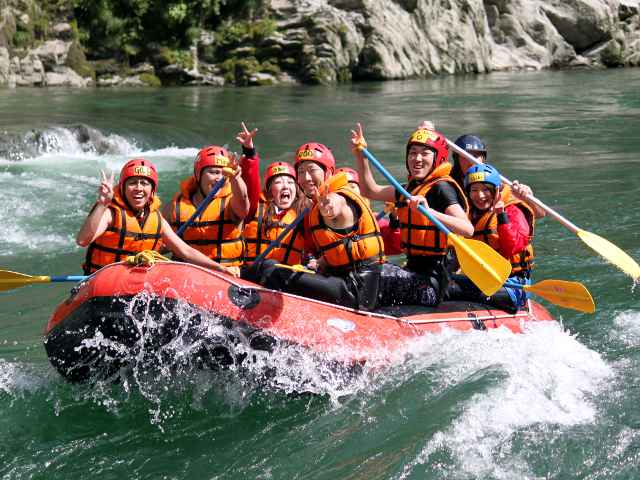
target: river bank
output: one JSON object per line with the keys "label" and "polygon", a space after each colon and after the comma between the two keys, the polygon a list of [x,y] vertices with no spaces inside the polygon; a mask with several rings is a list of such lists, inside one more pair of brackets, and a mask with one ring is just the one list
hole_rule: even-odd
{"label": "river bank", "polygon": [[[138,25],[136,30],[115,27],[126,21],[124,17],[102,23],[91,15],[115,15],[116,11],[85,11],[66,0],[0,0],[0,86],[67,86],[76,87],[208,85],[213,86],[241,86],[301,83],[328,84],[358,80],[385,80],[429,77],[440,75],[526,70],[577,68],[598,69],[640,65],[640,3],[636,0],[518,0],[507,2],[500,0],[439,0],[430,2],[419,0],[288,0],[240,1],[223,11],[220,2],[208,2],[209,10],[202,11],[204,2],[170,2],[163,8],[170,21],[185,23],[178,39],[149,37],[148,27]],[[130,13],[135,20],[145,20],[143,13]],[[105,47],[105,37],[114,44]]]}

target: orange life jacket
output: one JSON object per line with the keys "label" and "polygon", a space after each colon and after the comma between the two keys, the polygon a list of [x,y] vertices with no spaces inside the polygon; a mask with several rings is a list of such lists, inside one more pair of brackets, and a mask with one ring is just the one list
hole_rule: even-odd
{"label": "orange life jacket", "polygon": [[[530,228],[529,241],[525,249],[509,258],[512,268],[511,275],[523,272],[527,272],[533,268],[534,264],[534,252],[532,244],[535,224],[535,215],[533,209],[527,204],[511,196],[510,189],[504,189],[501,193],[501,198],[506,207],[514,204],[522,210],[526,218]],[[498,225],[497,215],[495,212],[487,211],[475,222],[473,239],[479,240],[491,246],[494,250],[498,250],[499,246]]]}
{"label": "orange life jacket", "polygon": [[[281,234],[283,230],[297,218],[297,214],[294,209],[290,209],[280,218],[274,216],[270,219],[265,218],[266,211],[269,205],[263,195],[258,205],[256,216],[244,227],[245,255],[245,263],[250,265],[267,246]],[[266,258],[274,259],[283,264],[292,265],[301,263],[304,244],[303,226],[301,222],[297,227],[288,232],[279,245],[270,251]]]}
{"label": "orange life jacket", "polygon": [[[399,202],[396,202],[397,207],[397,215],[400,222],[401,234],[401,247],[407,256],[444,256],[447,252],[447,237],[423,214],[410,208],[406,199],[401,197]],[[468,214],[468,205],[465,194],[452,177],[449,176],[452,166],[448,163],[444,163],[433,170],[423,181],[410,192],[413,195],[419,195],[425,197],[433,186],[441,182],[446,182],[454,186],[463,204],[461,205],[464,211]]]}
{"label": "orange life jacket", "polygon": [[362,197],[347,188],[341,188],[337,192],[356,204],[360,211],[360,218],[356,229],[346,234],[339,233],[328,227],[320,214],[318,204],[314,205],[310,213],[309,222],[310,232],[316,247],[325,260],[329,270],[339,274],[366,265],[374,263],[384,263],[384,244],[375,215]]}
{"label": "orange life jacket", "polygon": [[[242,264],[243,256],[243,248],[241,224],[233,218],[230,199],[232,194],[230,185],[227,183],[216,195],[214,199],[201,214],[184,231],[182,238],[188,244],[215,261],[226,266],[237,266]],[[170,222],[172,227],[176,231],[190,218],[197,208],[192,199],[198,187],[193,176],[181,181],[180,190],[173,198]]]}
{"label": "orange life jacket", "polygon": [[149,208],[149,212],[142,226],[135,214],[116,191],[109,208],[112,212],[113,222],[103,234],[90,243],[87,249],[85,261],[82,267],[86,275],[92,273],[106,265],[124,260],[128,256],[136,254],[145,250],[151,250],[160,251],[162,244],[161,240],[162,218],[160,211],[160,200],[155,196]]}

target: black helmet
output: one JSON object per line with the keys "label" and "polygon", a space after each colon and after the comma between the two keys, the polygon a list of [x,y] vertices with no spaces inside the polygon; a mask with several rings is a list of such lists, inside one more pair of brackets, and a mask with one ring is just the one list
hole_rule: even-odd
{"label": "black helmet", "polygon": [[[468,152],[474,151],[482,153],[485,157],[485,161],[486,159],[487,151],[485,143],[478,137],[470,134],[466,134],[461,136],[456,139],[455,144],[462,149]],[[454,153],[456,160],[458,155]]]}

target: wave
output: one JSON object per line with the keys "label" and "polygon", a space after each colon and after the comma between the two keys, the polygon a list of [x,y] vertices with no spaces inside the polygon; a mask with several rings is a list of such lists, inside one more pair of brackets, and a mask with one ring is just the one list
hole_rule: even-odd
{"label": "wave", "polygon": [[49,154],[89,155],[126,155],[141,150],[137,141],[125,138],[116,134],[106,134],[95,128],[84,124],[67,126],[54,126],[39,130],[35,129],[23,134],[0,134],[0,159],[16,162],[38,157]]}

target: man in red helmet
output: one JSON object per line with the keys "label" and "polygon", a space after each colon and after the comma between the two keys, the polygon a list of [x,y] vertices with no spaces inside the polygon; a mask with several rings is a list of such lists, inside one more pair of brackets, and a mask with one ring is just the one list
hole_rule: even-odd
{"label": "man in red helmet", "polygon": [[223,146],[211,145],[200,150],[195,160],[192,175],[181,182],[180,191],[175,194],[169,206],[165,208],[164,213],[176,231],[186,224],[219,180],[228,177],[223,186],[218,190],[213,199],[200,215],[186,226],[182,235],[185,242],[215,261],[229,267],[239,268],[243,260],[242,223],[249,211],[250,204],[246,185],[241,176],[241,171],[234,157]]}
{"label": "man in red helmet", "polygon": [[77,244],[88,249],[83,267],[85,274],[91,274],[106,265],[124,260],[128,256],[147,250],[159,251],[162,245],[185,260],[204,267],[229,273],[225,268],[184,243],[173,231],[160,212],[160,201],[156,196],[158,177],[156,168],[151,161],[139,158],[128,161],[121,170],[118,186],[114,191],[114,179],[113,172],[109,178],[101,170],[101,181],[96,202],[77,235]]}
{"label": "man in red helmet", "polygon": [[448,162],[448,150],[445,137],[440,133],[428,128],[419,128],[410,135],[405,152],[405,162],[409,177],[405,187],[412,195],[407,199],[398,194],[393,186],[380,186],[375,181],[368,162],[361,152],[360,147],[365,144],[362,126],[358,124],[351,137],[352,150],[358,163],[362,191],[369,198],[386,202],[395,202],[400,223],[402,249],[408,258],[405,270],[390,263],[384,265],[381,281],[381,305],[394,304],[420,304],[428,306],[436,306],[442,299],[448,279],[446,269],[447,239],[427,217],[418,211],[418,205],[424,206],[453,233],[468,237],[473,234],[473,226],[467,217],[468,207],[465,195],[450,176],[451,166]]}

